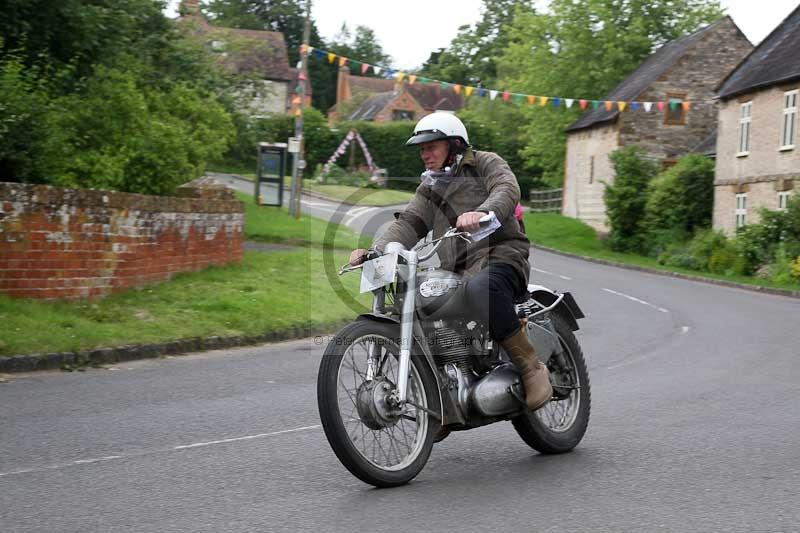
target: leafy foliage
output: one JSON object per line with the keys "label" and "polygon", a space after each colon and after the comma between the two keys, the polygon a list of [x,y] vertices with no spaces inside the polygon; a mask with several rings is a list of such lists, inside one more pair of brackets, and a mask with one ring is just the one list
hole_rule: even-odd
{"label": "leafy foliage", "polygon": [[533,13],[531,2],[527,0],[483,0],[482,17],[474,26],[461,26],[457,35],[446,49],[441,49],[432,53],[420,71],[421,75],[449,82],[472,85],[492,86],[497,78],[497,60],[503,53],[509,42],[508,26],[513,22],[518,13],[528,12]]}
{"label": "leafy foliage", "polygon": [[[548,12],[518,11],[506,30],[509,42],[497,59],[497,74],[500,86],[513,87],[515,92],[593,99],[600,99],[639,65],[658,46],[689,33],[719,17],[722,13],[717,0],[688,0],[680,3],[669,0],[551,0]],[[564,129],[579,116],[577,110],[554,109],[550,106],[526,106],[523,110],[527,119],[524,137],[526,148],[521,152],[529,167],[541,167],[544,180],[554,185],[560,185],[563,180],[563,166],[566,141]]]}
{"label": "leafy foliage", "polygon": [[657,172],[657,163],[647,159],[643,148],[634,145],[613,151],[610,157],[615,173],[614,183],[606,184],[604,196],[610,228],[609,241],[611,248],[616,251],[641,252],[644,248],[644,218],[648,185]]}
{"label": "leafy foliage", "polygon": [[680,158],[676,165],[661,173],[650,183],[644,217],[644,222],[648,235],[647,246],[658,254],[663,243],[686,240],[698,229],[710,227],[713,208],[713,195],[714,165],[713,160],[698,154],[691,154]]}

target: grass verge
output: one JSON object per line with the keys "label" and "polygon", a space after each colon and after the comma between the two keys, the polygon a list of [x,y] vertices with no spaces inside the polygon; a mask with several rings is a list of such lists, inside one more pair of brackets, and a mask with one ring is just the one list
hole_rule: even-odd
{"label": "grass verge", "polygon": [[[43,302],[32,300],[16,300],[0,295],[0,356],[69,351],[134,344],[143,344],[197,337],[255,335],[301,326],[327,325],[356,315],[331,286],[323,262],[323,251],[307,249],[295,251],[262,253],[247,252],[241,264],[222,267],[213,267],[200,272],[178,274],[172,281],[127,291],[93,302]],[[367,305],[370,295],[358,295],[359,276],[355,274],[339,277],[333,272],[333,277],[342,281],[344,293]],[[331,257],[333,265],[340,266],[346,262],[348,254],[338,253]]]}
{"label": "grass verge", "polygon": [[360,247],[367,248],[371,243],[371,237],[360,236],[343,226],[339,226],[313,217],[303,216],[298,221],[289,215],[286,209],[255,205],[252,196],[237,192],[237,197],[245,203],[245,236],[249,240],[319,248],[323,246],[346,250],[352,250]]}
{"label": "grass verge", "polygon": [[604,242],[599,239],[594,229],[579,220],[550,213],[526,213],[524,217],[525,227],[532,244],[578,255],[662,271],[750,285],[795,291],[800,290],[800,285],[793,283],[780,283],[766,279],[732,275],[721,275],[659,264],[654,258],[633,254],[616,252],[609,249]]}

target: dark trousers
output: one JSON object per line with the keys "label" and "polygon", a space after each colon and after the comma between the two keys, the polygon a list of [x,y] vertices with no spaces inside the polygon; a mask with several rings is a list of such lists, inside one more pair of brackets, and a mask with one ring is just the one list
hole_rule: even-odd
{"label": "dark trousers", "polygon": [[527,289],[514,268],[509,265],[496,263],[489,265],[468,281],[466,285],[466,292],[467,302],[471,316],[488,325],[492,338],[499,342],[504,340],[518,331],[520,327],[519,320],[516,314],[514,304],[514,298],[524,293]]}

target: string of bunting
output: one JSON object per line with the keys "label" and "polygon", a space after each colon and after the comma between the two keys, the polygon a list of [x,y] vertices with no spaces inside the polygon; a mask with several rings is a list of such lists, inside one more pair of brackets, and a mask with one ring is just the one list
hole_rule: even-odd
{"label": "string of bunting", "polygon": [[343,56],[314,47],[301,44],[299,53],[312,55],[331,64],[337,63],[340,68],[346,66],[360,70],[362,76],[371,70],[373,74],[389,79],[393,78],[399,83],[416,84],[438,84],[442,90],[451,90],[456,94],[463,94],[466,98],[471,96],[486,97],[493,101],[499,96],[506,103],[527,104],[569,109],[576,105],[582,110],[603,108],[607,111],[636,111],[641,109],[649,113],[655,110],[662,113],[667,110],[676,111],[679,106],[686,112],[692,107],[705,102],[696,100],[687,100],[671,99],[667,101],[625,101],[547,96],[524,94],[459,84],[425,77],[399,70],[371,64]]}

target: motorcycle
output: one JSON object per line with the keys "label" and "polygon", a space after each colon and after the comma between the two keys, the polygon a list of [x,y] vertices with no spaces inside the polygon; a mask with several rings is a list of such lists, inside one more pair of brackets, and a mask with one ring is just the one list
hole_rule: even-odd
{"label": "motorcycle", "polygon": [[[372,254],[362,266],[342,266],[340,274],[362,269],[362,292],[373,292],[372,311],[361,315],[330,339],[319,367],[317,392],[319,413],[326,438],[341,463],[358,478],[377,487],[392,487],[406,484],[419,474],[430,456],[434,444],[454,432],[508,420],[524,442],[542,454],[566,453],[579,444],[588,426],[591,394],[586,362],[574,332],[584,315],[569,292],[559,293],[538,285],[528,285],[528,294],[515,302],[517,314],[539,358],[548,366],[554,393],[550,401],[534,413],[527,409],[520,374],[503,349],[489,337],[488,327],[465,315],[464,279],[456,273],[435,268],[421,269],[420,264],[434,255],[445,239],[460,238],[472,243],[471,234],[452,228],[441,237],[408,250],[399,243],[390,243],[383,254]],[[419,253],[424,246],[432,246],[426,254]]]}

